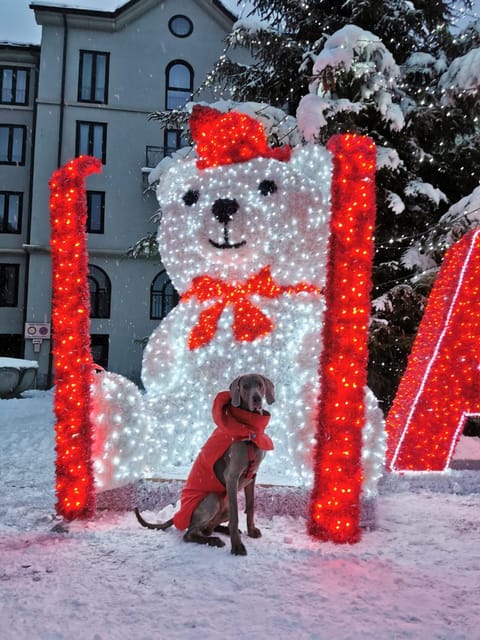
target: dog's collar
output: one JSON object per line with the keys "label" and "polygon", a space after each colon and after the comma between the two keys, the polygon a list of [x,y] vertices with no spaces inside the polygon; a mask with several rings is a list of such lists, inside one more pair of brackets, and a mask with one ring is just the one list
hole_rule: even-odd
{"label": "dog's collar", "polygon": [[254,413],[231,405],[230,391],[224,391],[217,394],[212,407],[212,416],[216,426],[234,440],[250,440],[259,448],[263,450],[272,450],[274,447],[272,440],[265,432],[270,419],[270,415],[267,411],[262,414]]}
{"label": "dog's collar", "polygon": [[201,302],[213,301],[213,304],[201,312],[197,324],[191,331],[188,338],[188,348],[193,350],[208,344],[216,334],[219,319],[226,306],[231,305],[233,309],[233,333],[236,340],[242,342],[251,342],[271,332],[275,325],[259,308],[251,302],[250,297],[253,293],[268,298],[276,298],[283,294],[309,293],[318,295],[323,292],[320,288],[305,282],[290,286],[282,286],[275,283],[271,274],[271,268],[268,264],[257,273],[251,276],[243,283],[234,284],[206,275],[196,277],[192,281],[192,285],[181,297],[181,302],[185,302],[195,297]]}

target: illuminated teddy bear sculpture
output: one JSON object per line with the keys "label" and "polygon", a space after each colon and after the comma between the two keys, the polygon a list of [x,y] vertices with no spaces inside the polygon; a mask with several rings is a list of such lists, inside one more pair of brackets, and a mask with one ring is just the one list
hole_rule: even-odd
{"label": "illuminated teddy bear sculpture", "polygon": [[[142,395],[131,382],[113,373],[100,374],[95,385],[96,475],[98,485],[106,489],[137,478],[160,475],[173,478],[186,471],[213,428],[211,405],[216,394],[242,373],[257,372],[265,375],[275,384],[276,396],[269,428],[276,449],[263,461],[262,472],[267,479],[290,485],[310,485],[312,478],[312,457],[319,390],[319,361],[326,304],[324,294],[330,214],[331,153],[319,145],[309,145],[293,150],[288,147],[270,148],[260,122],[236,110],[225,114],[211,108],[196,105],[189,122],[199,158],[173,160],[158,182],[157,195],[162,211],[158,239],[162,261],[181,300],[152,334],[144,351],[142,377],[146,392]],[[383,419],[372,395],[367,391],[367,414],[363,440],[365,453],[364,476],[371,489],[380,475],[383,458]]]}

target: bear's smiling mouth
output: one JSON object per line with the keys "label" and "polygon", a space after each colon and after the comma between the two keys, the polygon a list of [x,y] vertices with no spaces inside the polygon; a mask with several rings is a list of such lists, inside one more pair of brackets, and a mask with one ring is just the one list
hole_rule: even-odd
{"label": "bear's smiling mouth", "polygon": [[228,237],[223,243],[219,243],[209,239],[210,244],[219,249],[236,249],[246,245],[246,241],[244,240],[241,241],[233,244],[229,242]]}
{"label": "bear's smiling mouth", "polygon": [[209,241],[211,245],[218,249],[236,249],[246,245],[246,239],[239,242],[233,243],[230,242],[229,235],[228,222],[224,222],[223,237],[223,242],[217,242],[209,238]]}

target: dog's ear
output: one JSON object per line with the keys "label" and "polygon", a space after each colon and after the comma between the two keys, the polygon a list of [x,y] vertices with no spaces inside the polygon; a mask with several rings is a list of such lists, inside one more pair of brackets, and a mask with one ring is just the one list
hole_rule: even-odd
{"label": "dog's ear", "polygon": [[262,378],[264,382],[266,394],[266,400],[269,405],[273,403],[275,400],[275,392],[274,385],[267,377],[263,376],[262,377]]}
{"label": "dog's ear", "polygon": [[234,407],[240,406],[240,382],[241,376],[233,380],[229,387],[231,398],[231,402]]}

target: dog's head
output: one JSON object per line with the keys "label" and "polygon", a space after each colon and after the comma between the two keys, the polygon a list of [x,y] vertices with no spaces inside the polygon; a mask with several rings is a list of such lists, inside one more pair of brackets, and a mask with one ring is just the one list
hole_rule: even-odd
{"label": "dog's head", "polygon": [[269,264],[277,282],[287,284],[309,277],[308,269],[315,265],[313,277],[322,270],[328,233],[331,158],[329,153],[317,144],[292,150],[290,159],[286,160],[263,156],[253,157],[246,161],[210,166],[199,165],[199,160],[181,158],[170,162],[169,167],[160,176],[156,194],[163,213],[157,234],[163,262],[176,289],[181,293],[188,289],[193,278],[206,274],[229,281],[242,280]]}
{"label": "dog's head", "polygon": [[274,384],[266,377],[259,374],[245,374],[234,379],[230,386],[231,401],[233,406],[242,408],[252,412],[263,413],[263,399],[265,399],[269,405],[273,403],[275,399]]}

